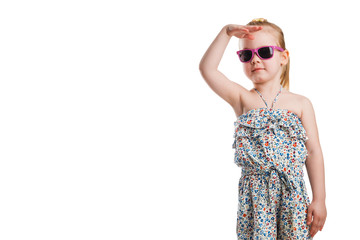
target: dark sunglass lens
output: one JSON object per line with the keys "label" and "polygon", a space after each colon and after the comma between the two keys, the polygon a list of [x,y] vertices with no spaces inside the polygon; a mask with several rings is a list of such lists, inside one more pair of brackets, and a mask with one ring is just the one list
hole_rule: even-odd
{"label": "dark sunglass lens", "polygon": [[260,48],[258,51],[258,52],[260,56],[261,57],[265,59],[270,58],[273,56],[273,49],[270,47],[262,47],[264,48]]}
{"label": "dark sunglass lens", "polygon": [[250,50],[243,50],[245,51],[241,51],[239,54],[240,59],[242,62],[246,62],[250,60],[252,56],[252,51]]}

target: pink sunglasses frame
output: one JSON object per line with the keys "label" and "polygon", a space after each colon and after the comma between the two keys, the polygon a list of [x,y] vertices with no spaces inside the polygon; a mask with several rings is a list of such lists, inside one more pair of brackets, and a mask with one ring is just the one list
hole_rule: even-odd
{"label": "pink sunglasses frame", "polygon": [[[259,55],[258,50],[265,47],[269,47],[272,48],[272,49],[274,53],[274,49],[278,50],[282,52],[284,51],[284,49],[280,47],[276,46],[263,46],[255,49],[246,49],[240,50],[236,52],[239,58],[242,63],[250,62],[253,58],[255,54],[253,53],[256,53],[259,58],[263,60],[271,59],[274,55],[274,54],[269,58],[263,58]],[[252,56],[251,56],[250,60],[246,61],[241,61],[240,57],[240,53],[244,51],[248,51],[249,50],[252,52]]]}

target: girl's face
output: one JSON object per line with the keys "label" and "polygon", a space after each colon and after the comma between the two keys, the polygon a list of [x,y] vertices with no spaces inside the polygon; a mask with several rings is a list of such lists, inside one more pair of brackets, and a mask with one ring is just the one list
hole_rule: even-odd
{"label": "girl's face", "polygon": [[[277,50],[274,50],[274,56],[270,59],[262,60],[255,53],[252,60],[243,64],[244,71],[247,77],[254,83],[260,83],[269,81],[273,80],[277,81],[281,79],[280,78],[282,71],[282,66],[286,64],[288,60],[288,51],[281,52]],[[268,32],[269,28],[263,27],[263,29],[251,34],[256,38],[253,40],[246,38],[241,39],[241,43],[242,49],[253,49],[258,48],[264,46],[278,46],[276,37],[272,33]]]}

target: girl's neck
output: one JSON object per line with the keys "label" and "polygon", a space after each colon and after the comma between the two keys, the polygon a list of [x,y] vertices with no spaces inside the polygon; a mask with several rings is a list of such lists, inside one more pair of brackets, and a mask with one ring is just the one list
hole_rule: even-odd
{"label": "girl's neck", "polygon": [[[253,91],[255,91],[255,87],[264,97],[269,96],[273,96],[277,94],[280,89],[281,85],[280,82],[274,82],[268,81],[270,82],[260,83],[262,84],[254,83],[254,87]],[[282,92],[284,89],[283,87]]]}

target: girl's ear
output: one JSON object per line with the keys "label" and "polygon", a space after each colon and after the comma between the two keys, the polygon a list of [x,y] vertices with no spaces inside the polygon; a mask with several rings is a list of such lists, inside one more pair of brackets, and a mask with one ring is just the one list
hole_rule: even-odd
{"label": "girl's ear", "polygon": [[282,66],[287,64],[289,59],[289,51],[287,50],[283,50],[285,51],[281,52],[281,66]]}

